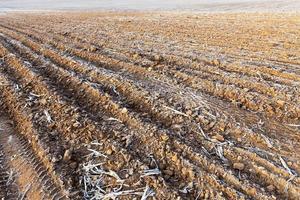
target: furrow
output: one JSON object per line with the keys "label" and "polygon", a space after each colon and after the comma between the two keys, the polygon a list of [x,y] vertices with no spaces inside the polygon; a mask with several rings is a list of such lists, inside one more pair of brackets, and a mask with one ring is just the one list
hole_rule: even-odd
{"label": "furrow", "polygon": [[[211,94],[223,98],[227,100],[236,102],[241,105],[248,109],[261,112],[268,116],[275,116],[280,119],[284,119],[289,120],[289,119],[296,120],[299,118],[300,112],[300,108],[296,105],[291,104],[285,102],[281,100],[275,101],[274,100],[260,95],[254,92],[245,91],[238,88],[232,85],[225,85],[221,83],[215,83],[208,80],[193,76],[187,74],[179,71],[167,70],[163,72],[158,70],[151,75],[155,77],[159,77],[167,75],[171,80],[176,78],[175,83],[179,81],[188,86],[206,93]],[[115,70],[125,69],[132,73],[136,73],[139,75],[144,74],[148,71],[140,67],[135,67],[129,64],[109,58],[97,54],[85,52],[61,45],[56,43],[57,44],[52,44],[57,48],[63,51],[67,51],[81,58],[95,63],[103,67],[104,66],[110,68],[119,68]],[[55,57],[54,53],[49,50],[45,50],[46,56],[54,59]],[[27,42],[25,38],[18,38],[19,40]],[[35,42],[30,41],[31,45]],[[105,60],[105,63],[102,62]]]}
{"label": "furrow", "polygon": [[[123,121],[126,121],[124,122],[129,123],[129,125],[134,127],[137,126],[138,123],[134,120],[126,119],[125,115],[126,117],[126,115],[123,114],[125,113],[119,112],[119,118]],[[44,73],[47,74],[48,74],[49,77],[54,76],[49,74],[48,73],[50,72],[43,72],[44,75]],[[63,78],[66,80],[69,79],[69,82],[71,78],[72,79],[71,77],[67,77]],[[110,105],[110,103],[105,103],[105,106]],[[104,99],[101,101],[105,101],[105,97]],[[117,116],[118,112],[115,113]],[[58,77],[55,79],[59,79]],[[115,104],[111,104],[112,106]],[[58,68],[57,70],[59,71]],[[56,71],[55,69],[54,72]],[[95,101],[97,100],[92,100]],[[52,71],[51,73],[53,73]],[[64,73],[66,73],[65,71]],[[86,88],[88,88],[87,86]],[[61,72],[62,74],[62,71]],[[95,94],[94,95],[95,97]]]}
{"label": "furrow", "polygon": [[[157,55],[151,55],[140,53],[136,54],[153,62],[148,65],[138,61],[140,59],[135,59],[133,61],[124,54],[123,54],[118,57],[122,60],[120,61],[139,63],[141,66],[153,68],[160,70],[161,69],[165,70],[174,69],[178,70],[179,69],[187,73],[191,73],[206,79],[223,83],[235,85],[239,87],[258,92],[267,96],[275,97],[280,101],[285,101],[290,102],[298,99],[296,98],[291,99],[292,95],[296,95],[296,91],[292,92],[295,88],[285,88],[284,92],[282,87],[274,87],[277,85],[269,84],[257,83],[252,80],[240,79],[240,76],[232,76],[232,73],[229,73],[218,68],[212,63],[206,62],[198,63],[190,62],[190,60],[180,60],[174,56],[168,59],[164,57]],[[75,40],[68,39],[67,37],[60,37],[52,35],[47,38],[49,44],[54,40],[66,44],[76,44],[76,49],[83,51],[90,51],[90,49],[93,49],[93,45],[89,44],[85,45],[86,41],[79,41],[83,43],[79,43]],[[46,35],[49,35],[49,33],[42,33],[43,35],[42,37],[39,33],[38,37],[34,37],[35,41]],[[129,59],[121,59],[123,58],[127,58]],[[191,63],[187,65],[186,63]],[[261,80],[258,81],[262,82]],[[129,53],[132,54],[132,52]]]}
{"label": "furrow", "polygon": [[[85,91],[83,94],[84,96],[79,99],[80,100],[85,103],[91,107],[90,109],[94,112],[96,112],[102,109],[103,109],[101,105],[94,104],[91,102],[101,102],[102,105],[104,105],[104,109],[108,110],[109,107],[114,111],[110,114],[117,115],[119,119],[126,123],[130,124],[130,126],[137,128],[139,124],[134,118],[130,117],[125,113],[120,112],[120,110],[116,104],[108,102],[110,100],[103,96],[101,97],[98,92],[87,85],[77,81],[75,83],[75,81],[74,77],[70,77],[67,73],[55,68],[53,66],[50,68],[42,68],[44,74],[54,79],[59,83],[63,83],[64,87],[71,87],[66,85],[70,84],[72,88],[74,88],[83,88],[76,91],[72,90],[72,91],[77,93],[78,97],[79,95],[83,95],[81,91]],[[151,141],[147,139],[150,137],[146,134],[142,136],[143,141],[147,141]],[[183,162],[186,164],[188,168],[186,169],[193,169],[191,163],[190,165],[188,161]],[[155,144],[154,138],[152,138],[152,148],[155,149],[157,148]],[[157,152],[156,155],[161,157],[161,155],[157,153],[162,153],[162,148],[160,151],[152,150],[150,151]],[[174,154],[178,156],[175,157],[181,157],[176,153],[171,152],[171,154]],[[193,175],[192,177],[188,177],[192,182],[192,179]],[[172,161],[168,161],[171,162],[172,164]]]}
{"label": "furrow", "polygon": [[279,169],[279,171],[280,171],[280,170]]}
{"label": "furrow", "polygon": [[[67,141],[71,144],[77,143],[84,142],[88,143],[94,140],[103,138],[107,141],[111,141],[111,146],[109,142],[109,144],[105,145],[105,150],[112,149],[121,154],[116,156],[120,161],[122,163],[129,159],[133,162],[139,164],[139,167],[147,169],[147,165],[141,165],[142,161],[134,161],[135,154],[131,153],[132,154],[126,153],[126,150],[121,148],[117,145],[112,145],[114,144],[113,140],[105,139],[105,134],[99,131],[95,128],[95,124],[90,122],[85,119],[79,120],[81,117],[75,110],[79,108],[73,108],[65,104],[65,102],[55,95],[51,93],[45,83],[41,81],[37,74],[33,73],[24,66],[16,59],[10,62],[16,67],[8,69],[14,73],[14,77],[18,77],[22,86],[27,88],[27,93],[25,96],[33,94],[37,96],[42,97],[37,103],[41,108],[36,107],[33,109],[42,111],[43,113],[43,109],[46,109],[54,122],[52,123],[51,128],[53,131],[57,131],[59,133],[63,133]],[[158,183],[152,183],[150,179],[151,186],[153,184],[157,190],[158,194],[164,197],[164,198],[171,199],[175,198],[177,192],[167,187],[164,182],[160,180]],[[77,162],[81,163],[81,161],[76,159],[68,162],[64,162],[64,165],[69,165],[73,167],[77,168],[78,164]],[[94,125],[87,126],[81,127],[77,127],[81,124],[90,124],[94,124]],[[147,158],[147,155],[138,156],[142,158]],[[72,147],[65,147],[66,150],[71,149],[72,151]],[[124,144],[124,139],[121,139],[120,142]],[[135,171],[143,171],[140,169],[135,169]],[[29,84],[33,84],[30,90]],[[163,193],[167,191],[169,196]],[[74,154],[77,152],[73,149]],[[135,182],[139,182],[136,179]],[[34,106],[32,105],[28,107]],[[122,159],[120,158],[125,157]]]}
{"label": "furrow", "polygon": [[[159,114],[156,108],[159,106],[154,106],[152,102],[148,102],[147,93],[141,89],[137,91],[136,87],[130,86],[133,84],[128,83],[123,86],[124,81],[121,83],[115,79],[110,78],[113,74],[109,75],[109,77],[99,73],[98,69],[89,67],[87,68],[76,62],[68,58],[63,57],[51,51],[50,57],[52,61],[58,64],[62,67],[66,69],[74,71],[77,73],[81,73],[87,76],[87,79],[90,79],[94,81],[109,84],[114,84],[113,87],[118,90],[130,100],[128,101],[135,101],[136,104],[142,104],[143,108],[147,108],[147,111],[159,118],[167,122],[168,120],[170,123],[170,118],[174,118],[174,116],[164,116],[167,110],[165,109],[160,104],[160,110],[166,110],[166,111]],[[264,138],[260,138],[261,143],[265,143]],[[250,139],[253,134],[253,133],[252,132],[249,136]],[[138,99],[136,93],[140,93]],[[157,105],[161,103],[164,104],[164,102],[158,102]],[[48,55],[49,57],[49,53],[45,53]],[[117,77],[118,80],[121,77]],[[177,101],[181,101],[178,99],[177,97]],[[184,114],[187,111],[183,111]],[[107,73],[106,71],[102,73]],[[135,80],[136,82],[139,80]],[[187,99],[184,100],[187,101]]]}
{"label": "furrow", "polygon": [[[57,13],[42,16],[38,14],[19,14],[0,16],[3,20],[0,24],[0,93],[0,105],[13,121],[9,125],[14,132],[5,132],[0,138],[0,146],[4,154],[5,171],[9,170],[14,184],[5,188],[29,199],[104,199],[108,197],[134,199],[149,195],[161,199],[298,199],[300,191],[300,165],[298,151],[300,147],[299,125],[300,113],[298,89],[300,81],[297,30],[291,31],[291,27],[298,27],[296,23],[299,16],[259,15],[246,14],[250,18],[243,23],[236,18],[245,16],[240,14],[224,14],[205,15],[199,14],[151,13],[95,13],[91,14]],[[27,185],[27,177],[32,177],[32,185]],[[19,155],[14,159],[7,159],[12,154]],[[19,146],[22,150],[14,154]]]}
{"label": "furrow", "polygon": [[[275,76],[277,76],[281,78],[289,79],[294,80],[298,80],[299,82],[299,78],[296,77],[295,74],[283,73],[277,70],[272,69],[265,66],[264,66],[257,68],[256,67],[252,69],[251,70],[252,66],[251,66],[247,67],[247,71],[248,70],[257,72],[255,71],[259,70],[261,72],[259,76],[261,77],[264,76],[271,78],[272,78]],[[207,60],[199,60],[199,62],[212,63],[215,61]],[[81,38],[76,37],[77,40],[86,42],[89,38],[88,36],[87,39],[83,40],[79,39]],[[116,47],[120,52],[120,47],[118,48],[118,46],[114,46],[111,48],[116,49]],[[188,59],[190,60],[194,58],[189,57],[183,57],[183,59]],[[171,60],[173,61],[174,58],[174,55],[172,55],[168,56],[173,58]],[[236,57],[232,57],[232,59],[236,59]],[[64,35],[62,36],[65,37],[66,35]],[[157,55],[153,56],[156,57],[157,57]],[[168,60],[168,58],[164,59],[167,60]],[[178,57],[178,55],[175,56],[176,57]],[[123,48],[125,48],[124,45]],[[151,57],[153,57],[152,54]],[[244,59],[246,58],[244,57],[243,57]],[[248,68],[250,67],[250,69],[248,69]],[[88,46],[87,48],[89,49]],[[67,37],[68,35],[67,33]],[[131,53],[132,55],[132,52]],[[198,58],[197,59],[198,61]]]}
{"label": "furrow", "polygon": [[[65,59],[59,59],[55,53],[50,51],[50,54],[49,51],[47,51],[46,54],[52,59],[59,64],[64,65],[64,64],[67,65],[73,65],[75,66],[76,64],[74,62],[64,58]],[[272,107],[268,106],[270,107],[265,108],[271,111],[270,112],[270,113],[274,113]],[[251,106],[257,107],[258,106],[254,106],[253,100],[251,104],[251,102],[245,102],[248,103],[250,107]],[[225,95],[229,96],[232,96],[232,92],[227,90],[225,91],[229,92]],[[37,51],[39,52],[36,46],[34,48],[33,45],[31,45],[31,48],[33,48]],[[297,113],[297,109],[293,111],[295,111],[295,113]],[[221,90],[220,92],[222,93]]]}
{"label": "furrow", "polygon": [[[267,74],[272,71],[272,76],[267,76],[270,77],[271,77],[275,75],[276,77],[276,74],[280,73],[279,71],[268,68],[264,66],[261,68],[255,68],[255,70],[261,70],[262,73],[266,73]],[[288,73],[281,73],[284,75],[279,75],[279,77],[281,77],[289,79],[289,78],[286,77],[293,76],[293,74],[288,75]],[[188,59],[190,60],[194,58],[189,57],[185,56],[187,57],[183,57],[183,59]],[[212,62],[210,61],[206,59],[207,60],[200,60],[200,62]],[[124,47],[122,48],[126,48],[129,46],[126,44],[122,46]],[[236,60],[237,58],[238,57],[232,56],[230,57],[233,57],[231,58]],[[111,48],[115,49],[119,47],[118,46],[114,46]],[[80,40],[80,38],[76,37],[76,40]],[[82,40],[86,42],[88,39],[88,38],[84,40]],[[174,57],[174,55],[171,55],[170,56],[170,57]],[[176,56],[178,57],[178,54],[175,55]],[[26,27],[25,25],[24,29]],[[70,34],[71,33],[67,34],[70,35]],[[245,57],[242,58],[245,59]],[[242,57],[238,58],[239,59]],[[254,58],[249,58],[252,59]],[[64,34],[63,36],[65,36]],[[120,50],[120,47],[119,48]]]}

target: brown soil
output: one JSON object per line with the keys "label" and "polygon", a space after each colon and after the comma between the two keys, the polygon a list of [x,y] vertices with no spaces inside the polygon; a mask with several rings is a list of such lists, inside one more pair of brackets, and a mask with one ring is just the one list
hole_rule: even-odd
{"label": "brown soil", "polygon": [[[9,120],[2,112],[0,119],[1,130],[0,141],[1,145],[2,161],[6,161],[1,165],[5,167],[5,173],[3,172],[1,177],[6,183],[2,182],[5,186],[2,191],[3,193],[0,197],[6,199],[31,199],[35,200],[46,199],[51,199],[52,197],[59,196],[59,191],[58,193],[56,189],[52,182],[50,177],[47,173],[45,168],[42,165],[40,161],[36,156],[27,141],[19,134],[17,134],[13,128],[13,122]],[[50,192],[56,190],[56,195]]]}
{"label": "brown soil", "polygon": [[300,141],[299,130],[300,116],[299,97],[300,75],[299,14],[219,14],[133,13],[106,13],[22,14],[0,16],[0,100],[2,108],[11,122],[5,124],[0,140],[5,167],[3,172],[11,169],[18,172],[13,181],[16,187],[6,186],[3,195],[7,195],[10,190],[16,190],[19,196],[26,192],[26,198],[31,199],[51,198],[56,199],[115,199],[300,199],[300,155]]}

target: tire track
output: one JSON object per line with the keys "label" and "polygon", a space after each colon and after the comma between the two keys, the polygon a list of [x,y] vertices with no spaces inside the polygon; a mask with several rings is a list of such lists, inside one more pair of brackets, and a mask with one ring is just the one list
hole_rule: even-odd
{"label": "tire track", "polygon": [[[36,146],[37,144],[32,138],[30,141],[32,146],[29,146],[27,139],[24,139],[28,133],[25,131],[30,131],[31,127],[26,124],[26,120],[25,116],[16,110],[21,107],[17,104],[15,104],[16,101],[14,92],[9,89],[11,83],[8,81],[1,75],[1,83],[5,84],[5,86],[1,86],[1,99],[3,103],[4,108],[8,111],[10,115],[14,120],[16,126],[16,130],[19,130],[25,136],[15,136],[14,134],[4,135],[9,133],[5,133],[1,136],[4,150],[8,155],[13,155],[14,159],[10,163],[13,169],[14,167],[21,177],[17,179],[24,196],[26,192],[30,192],[27,195],[32,195],[32,198],[35,199],[40,197],[44,194],[47,198],[60,199],[65,199],[63,194],[60,191],[55,185],[52,178],[48,173],[45,164],[48,161],[44,158],[47,158],[40,149],[40,146]],[[16,143],[11,145],[9,144],[3,144],[12,141]],[[36,155],[43,155],[43,156],[42,159],[35,156]],[[32,178],[33,181],[29,183],[27,178]],[[22,167],[27,166],[27,169]],[[12,114],[15,112],[17,115]],[[8,105],[7,102],[11,102]],[[14,108],[9,106],[15,106]],[[42,143],[41,141],[38,143]],[[37,171],[35,170],[40,169]]]}
{"label": "tire track", "polygon": [[[9,158],[7,154],[5,154],[3,146],[3,143],[0,143],[0,198],[7,199],[17,199],[19,195],[19,190],[18,186],[15,182],[15,178],[13,177],[14,173],[13,169],[9,167],[8,158]],[[8,131],[6,123],[6,119],[3,117],[5,113],[1,112],[0,123],[0,137],[2,138],[6,131]]]}

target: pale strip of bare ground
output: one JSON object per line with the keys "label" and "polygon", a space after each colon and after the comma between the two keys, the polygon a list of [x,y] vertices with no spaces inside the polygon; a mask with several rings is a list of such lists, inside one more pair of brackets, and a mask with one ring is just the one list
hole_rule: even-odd
{"label": "pale strip of bare ground", "polygon": [[133,0],[121,0],[115,1],[104,0],[100,1],[94,0],[75,0],[71,1],[65,0],[61,1],[55,0],[44,0],[46,1],[38,0],[0,0],[0,12],[19,11],[27,11],[34,12],[39,11],[43,12],[47,11],[70,10],[184,10],[189,11],[212,12],[258,12],[256,11],[265,12],[281,12],[300,11],[300,1],[294,0],[261,0],[263,1],[255,0],[204,0],[200,1],[196,0],[189,0],[185,1],[181,0],[145,0],[141,1]]}

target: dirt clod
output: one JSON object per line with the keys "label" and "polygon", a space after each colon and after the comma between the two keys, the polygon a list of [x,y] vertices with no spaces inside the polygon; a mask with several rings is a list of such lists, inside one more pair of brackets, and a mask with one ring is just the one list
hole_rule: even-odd
{"label": "dirt clod", "polygon": [[267,185],[267,190],[270,192],[274,191],[275,187],[273,185],[269,185],[268,187]]}
{"label": "dirt clod", "polygon": [[71,160],[72,156],[72,150],[71,149],[67,149],[64,153],[63,159],[64,161],[68,161]]}
{"label": "dirt clod", "polygon": [[223,136],[219,134],[214,136],[213,137],[213,138],[221,142],[223,142],[225,140]]}
{"label": "dirt clod", "polygon": [[242,163],[234,163],[233,166],[233,168],[241,171],[245,168],[245,165]]}

